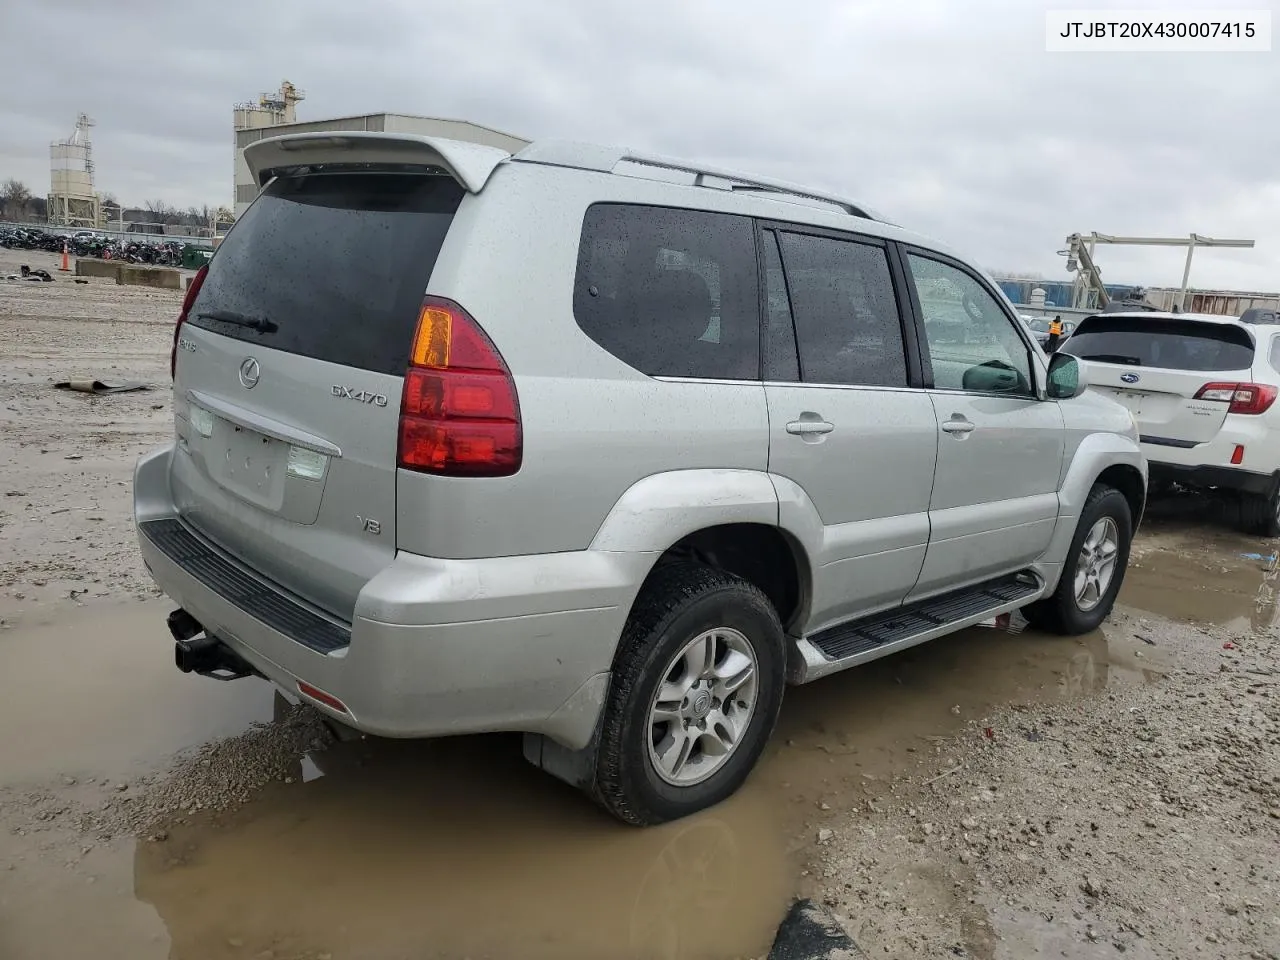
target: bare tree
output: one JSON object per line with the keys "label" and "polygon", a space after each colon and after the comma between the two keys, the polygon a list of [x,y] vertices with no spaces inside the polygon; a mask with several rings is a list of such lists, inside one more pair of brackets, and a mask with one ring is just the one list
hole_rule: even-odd
{"label": "bare tree", "polygon": [[31,190],[23,183],[14,178],[9,178],[0,188],[0,203],[3,207],[4,217],[21,220],[26,218],[32,198]]}
{"label": "bare tree", "polygon": [[176,222],[178,215],[177,211],[163,200],[154,199],[145,202],[144,207],[153,222],[163,224]]}

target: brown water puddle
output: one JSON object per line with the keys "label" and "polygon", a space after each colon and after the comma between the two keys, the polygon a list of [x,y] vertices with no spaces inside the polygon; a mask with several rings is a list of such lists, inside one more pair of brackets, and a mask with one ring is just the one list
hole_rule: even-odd
{"label": "brown water puddle", "polygon": [[763,956],[811,851],[811,827],[851,811],[916,762],[926,762],[933,741],[996,704],[1082,694],[1120,678],[1144,682],[1142,662],[1125,663],[1139,641],[1110,644],[1102,634],[1072,641],[975,628],[945,642],[790,692],[779,731],[758,775],[729,803],[680,823],[643,831],[619,827],[569,790],[523,764],[515,737],[477,737],[422,743],[377,741],[343,744],[300,761],[292,784],[281,784],[232,817],[170,827],[168,841],[139,848],[135,890],[166,922],[178,960],[250,956],[270,950],[276,957],[498,957],[692,960]]}
{"label": "brown water puddle", "polygon": [[687,960],[757,956],[765,953],[787,904],[791,884],[778,815],[764,790],[747,790],[713,811],[649,831],[621,828],[577,795],[524,764],[516,737],[477,737],[425,743],[374,741],[341,745],[312,758],[314,780],[281,785],[233,817],[171,828],[168,841],[141,846],[136,866],[137,896],[153,904],[168,926],[176,959],[254,957],[267,949],[281,957],[495,957]]}
{"label": "brown water puddle", "polygon": [[1241,535],[1210,527],[1197,527],[1158,521],[1144,529],[1144,536],[1136,543],[1119,601],[1124,605],[1171,620],[1229,626],[1245,632],[1263,631],[1275,626],[1280,617],[1277,607],[1277,585],[1280,573],[1273,558],[1277,552],[1276,541]]}
{"label": "brown water puddle", "polygon": [[[299,759],[291,783],[277,783],[234,814],[165,825],[168,838],[156,843],[98,845],[85,857],[76,835],[37,841],[0,831],[0,958],[128,957],[178,960],[442,957],[608,958],[682,960],[762,956],[793,892],[804,891],[816,827],[848,819],[899,777],[931,764],[939,742],[999,706],[1081,696],[1111,684],[1147,682],[1167,668],[1164,648],[1143,643],[1131,616],[1122,615],[1103,632],[1071,639],[977,628],[789,692],[778,730],[759,771],[736,798],[697,817],[656,830],[618,827],[572,791],[524,764],[516,737],[479,737],[427,742],[360,741]],[[181,748],[234,733],[271,715],[272,692],[258,680],[223,684],[179,675],[171,665],[161,603],[95,610],[0,634],[0,723],[23,734],[0,739],[0,786],[87,775],[117,777],[162,766]],[[1266,573],[1233,542],[1202,550],[1160,532],[1146,544],[1125,586],[1124,602],[1143,609],[1228,623],[1255,616]],[[1199,588],[1221,606],[1181,605]]]}
{"label": "brown water puddle", "polygon": [[172,640],[163,620],[172,604],[136,603],[128,605],[70,610],[52,622],[0,632],[0,719],[7,733],[0,737],[0,783],[11,785],[60,776],[126,777],[160,767],[179,750],[239,732],[255,722],[269,720],[272,716],[272,692],[263,684],[223,684],[176,672],[172,660]]}

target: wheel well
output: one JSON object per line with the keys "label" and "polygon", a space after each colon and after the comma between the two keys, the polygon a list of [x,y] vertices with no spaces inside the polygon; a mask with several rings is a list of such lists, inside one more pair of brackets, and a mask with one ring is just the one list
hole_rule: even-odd
{"label": "wheel well", "polygon": [[665,551],[653,569],[671,561],[692,560],[740,577],[758,587],[773,605],[784,628],[789,630],[799,618],[807,599],[808,576],[801,549],[779,528],[761,524],[739,523],[706,528],[686,536]]}
{"label": "wheel well", "polygon": [[1122,494],[1128,502],[1133,520],[1134,529],[1136,530],[1142,518],[1146,497],[1146,488],[1139,470],[1127,465],[1119,464],[1106,468],[1097,478],[1096,483],[1114,488]]}

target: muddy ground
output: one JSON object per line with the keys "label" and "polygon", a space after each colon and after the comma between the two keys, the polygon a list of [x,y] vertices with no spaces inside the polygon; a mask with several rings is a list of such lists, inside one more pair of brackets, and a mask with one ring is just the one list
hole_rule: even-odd
{"label": "muddy ground", "polygon": [[[517,737],[481,737],[432,742],[334,742],[313,716],[252,679],[226,684],[179,675],[172,667],[164,613],[132,546],[128,486],[133,459],[169,434],[168,349],[180,295],[60,278],[51,284],[0,283],[0,908],[0,960],[521,958],[711,960],[762,956],[793,895],[823,899],[870,957],[1280,957],[1280,669],[1273,542],[1232,533],[1230,509],[1188,497],[1158,503],[1140,536],[1118,611],[1100,632],[1077,640],[979,628],[789,693],[779,729],[759,771],[733,801],[677,824],[644,832],[618,827],[560,784],[524,765]],[[148,381],[156,390],[98,398],[53,390],[55,380],[94,376]],[[24,263],[54,270],[56,257],[0,250],[0,277]]]}

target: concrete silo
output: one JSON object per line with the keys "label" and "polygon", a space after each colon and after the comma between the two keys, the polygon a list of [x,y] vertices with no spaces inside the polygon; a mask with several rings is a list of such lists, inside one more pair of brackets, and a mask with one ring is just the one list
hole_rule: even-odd
{"label": "concrete silo", "polygon": [[57,225],[95,228],[101,226],[101,208],[100,199],[94,189],[94,169],[90,131],[95,122],[82,112],[78,117],[74,133],[67,139],[50,144],[51,178],[48,199],[48,220]]}
{"label": "concrete silo", "polygon": [[[239,143],[239,135],[242,131],[262,129],[296,122],[296,103],[305,99],[305,93],[286,80],[276,92],[260,94],[257,102],[236,103],[233,108],[233,122],[236,145],[234,156],[233,183],[238,184],[249,178],[248,166],[244,163]],[[233,195],[233,204],[237,215],[247,203],[242,203],[237,195]]]}

